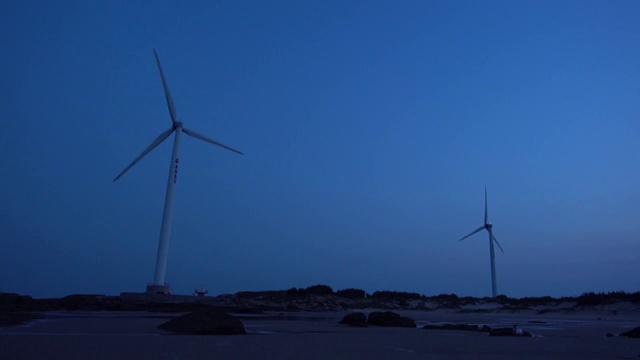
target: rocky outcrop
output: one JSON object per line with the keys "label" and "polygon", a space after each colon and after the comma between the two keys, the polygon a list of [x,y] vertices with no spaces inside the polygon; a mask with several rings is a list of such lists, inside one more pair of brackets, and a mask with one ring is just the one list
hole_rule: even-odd
{"label": "rocky outcrop", "polygon": [[388,311],[386,312],[373,312],[369,314],[367,321],[368,324],[372,325],[390,327],[410,327],[415,328],[416,326],[415,321],[412,319],[407,317],[403,317],[398,314],[393,312]]}
{"label": "rocky outcrop", "polygon": [[354,327],[366,327],[367,325],[367,319],[366,315],[362,312],[355,312],[345,315],[343,318],[339,323],[340,324],[345,324]]}
{"label": "rocky outcrop", "polygon": [[619,336],[623,336],[631,338],[640,338],[640,326],[626,332],[621,333]]}
{"label": "rocky outcrop", "polygon": [[246,334],[245,328],[240,320],[220,310],[204,308],[172,319],[158,326],[159,329],[180,334],[203,335],[239,335]]}
{"label": "rocky outcrop", "polygon": [[497,329],[493,329],[489,332],[489,336],[503,336],[524,337],[532,337],[532,334],[526,331],[523,331],[521,335],[515,333],[513,328],[499,328]]}

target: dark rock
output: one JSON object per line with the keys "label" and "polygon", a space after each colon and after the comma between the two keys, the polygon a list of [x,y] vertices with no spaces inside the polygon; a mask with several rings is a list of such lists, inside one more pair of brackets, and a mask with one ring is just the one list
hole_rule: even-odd
{"label": "dark rock", "polygon": [[487,326],[488,325],[483,325],[481,329],[481,331],[486,332],[490,332],[492,330],[491,327]]}
{"label": "dark rock", "polygon": [[607,333],[606,336],[607,337],[614,337],[616,336],[611,333]]}
{"label": "dark rock", "polygon": [[489,332],[489,336],[504,336],[525,337],[532,337],[532,334],[524,330],[522,335],[519,335],[515,334],[513,328],[499,328],[497,329],[493,329]]}
{"label": "dark rock", "polygon": [[346,324],[352,326],[366,326],[366,322],[367,320],[366,315],[362,312],[355,312],[345,315],[343,318],[339,323],[340,324]]}
{"label": "dark rock", "polygon": [[215,309],[208,309],[204,308],[172,319],[158,326],[159,329],[182,334],[203,335],[235,335],[246,334],[245,328],[240,320],[230,315],[223,311]]}
{"label": "dark rock", "polygon": [[619,336],[623,336],[631,338],[640,338],[640,327],[636,327],[636,328],[620,334]]}
{"label": "dark rock", "polygon": [[416,327],[415,321],[412,319],[407,317],[403,317],[396,313],[388,311],[386,312],[374,312],[370,313],[367,322],[369,324],[378,326],[395,327]]}

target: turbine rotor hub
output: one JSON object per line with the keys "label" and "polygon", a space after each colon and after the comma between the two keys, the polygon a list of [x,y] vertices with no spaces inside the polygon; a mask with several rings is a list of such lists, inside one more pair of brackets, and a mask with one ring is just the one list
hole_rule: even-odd
{"label": "turbine rotor hub", "polygon": [[485,225],[486,230],[487,229],[490,229],[494,226],[490,223],[488,221]]}
{"label": "turbine rotor hub", "polygon": [[182,121],[176,121],[175,125],[174,126],[175,128],[179,128],[177,127],[182,128],[183,126],[183,125]]}

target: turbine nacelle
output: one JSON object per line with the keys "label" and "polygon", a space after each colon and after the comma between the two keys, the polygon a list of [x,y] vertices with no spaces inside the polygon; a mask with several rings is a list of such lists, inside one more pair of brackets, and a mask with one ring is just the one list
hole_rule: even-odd
{"label": "turbine nacelle", "polygon": [[485,223],[484,227],[486,227],[484,228],[488,230],[492,229],[493,225],[489,222],[487,222],[488,223]]}
{"label": "turbine nacelle", "polygon": [[179,128],[182,128],[183,126],[183,125],[182,121],[176,121],[175,125],[174,123],[174,127],[175,129]]}

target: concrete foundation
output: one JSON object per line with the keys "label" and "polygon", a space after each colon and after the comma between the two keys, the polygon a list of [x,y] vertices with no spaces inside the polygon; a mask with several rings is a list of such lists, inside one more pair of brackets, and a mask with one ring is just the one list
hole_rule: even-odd
{"label": "concrete foundation", "polygon": [[170,293],[170,285],[168,284],[160,285],[152,284],[148,284],[146,289],[146,293],[149,294],[158,294],[169,295]]}

